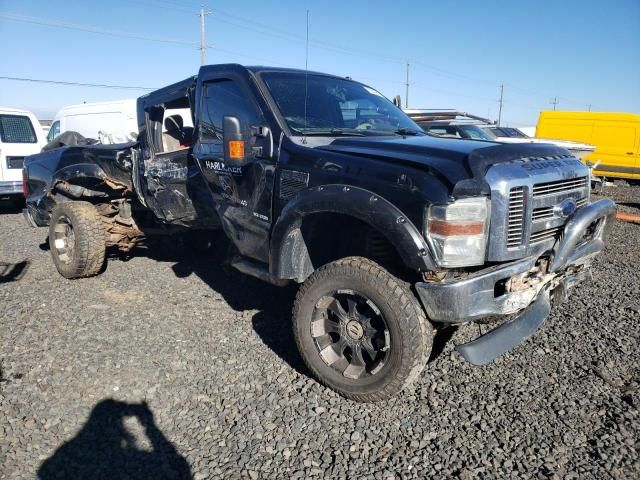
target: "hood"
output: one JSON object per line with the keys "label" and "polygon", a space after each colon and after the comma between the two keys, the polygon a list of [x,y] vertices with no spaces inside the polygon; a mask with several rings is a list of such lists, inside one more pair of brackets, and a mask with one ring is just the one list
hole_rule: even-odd
{"label": "hood", "polygon": [[471,152],[484,148],[493,147],[499,144],[493,142],[461,139],[446,139],[424,135],[426,136],[399,136],[389,137],[385,136],[353,137],[337,138],[329,144],[318,146],[316,149],[372,158],[398,163],[425,170],[444,177],[452,184],[470,177],[472,173],[468,163],[468,158]]}
{"label": "hood", "polygon": [[552,157],[568,157],[572,155],[566,150],[554,145],[537,143],[517,144],[503,144],[490,141],[440,138],[429,136],[399,137],[360,137],[338,138],[329,144],[316,147],[318,149],[378,159],[411,166],[422,169],[447,180],[450,184],[459,187],[454,189],[458,193],[466,195],[489,193],[484,177],[488,168],[496,163],[511,162],[526,159],[548,159]]}

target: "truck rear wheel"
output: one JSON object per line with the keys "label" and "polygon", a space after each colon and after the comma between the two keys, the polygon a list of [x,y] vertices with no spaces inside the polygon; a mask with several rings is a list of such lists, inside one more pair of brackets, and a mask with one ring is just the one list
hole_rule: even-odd
{"label": "truck rear wheel", "polygon": [[302,357],[308,367],[321,383],[348,398],[362,402],[380,401],[394,395],[417,378],[427,362],[433,341],[433,330],[416,298],[407,285],[370,260],[359,257],[349,257],[328,264],[314,272],[301,287],[297,295],[293,312],[294,337]]}
{"label": "truck rear wheel", "polygon": [[77,201],[67,201],[59,204],[54,207],[51,217],[49,231],[49,243],[53,261],[59,273],[65,278],[72,279],[94,276],[100,273],[105,261],[105,231],[98,213],[92,203]]}

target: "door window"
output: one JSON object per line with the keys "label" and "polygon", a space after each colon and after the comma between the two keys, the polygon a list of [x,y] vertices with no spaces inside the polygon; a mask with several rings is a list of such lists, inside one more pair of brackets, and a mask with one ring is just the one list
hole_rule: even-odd
{"label": "door window", "polygon": [[3,143],[36,143],[37,140],[35,132],[30,120],[27,116],[17,115],[0,115],[0,138]]}
{"label": "door window", "polygon": [[223,123],[223,116],[237,116],[245,130],[262,123],[261,115],[234,81],[230,80],[221,80],[204,84],[203,114],[201,118],[200,130],[205,134],[207,143],[222,143]]}
{"label": "door window", "polygon": [[56,137],[60,134],[60,123],[59,121],[55,121],[51,126],[49,131],[47,135],[47,141],[50,142]]}

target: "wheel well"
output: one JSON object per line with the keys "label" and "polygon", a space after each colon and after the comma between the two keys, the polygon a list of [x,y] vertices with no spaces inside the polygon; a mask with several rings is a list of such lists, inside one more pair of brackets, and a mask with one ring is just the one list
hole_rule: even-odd
{"label": "wheel well", "polygon": [[367,258],[374,261],[396,276],[407,281],[414,281],[417,274],[406,267],[399,253],[393,245],[380,230],[354,217],[348,215],[335,213],[315,213],[304,218],[301,224],[300,230],[313,271],[328,263],[350,256],[358,256]]}

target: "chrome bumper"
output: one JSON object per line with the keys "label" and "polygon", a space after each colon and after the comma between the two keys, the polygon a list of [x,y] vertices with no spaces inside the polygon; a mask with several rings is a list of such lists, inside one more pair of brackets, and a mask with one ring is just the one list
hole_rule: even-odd
{"label": "chrome bumper", "polygon": [[576,211],[566,224],[561,237],[552,249],[548,272],[541,283],[529,289],[515,292],[502,292],[495,286],[532,270],[539,258],[529,258],[483,270],[464,279],[450,282],[428,283],[421,282],[414,285],[428,316],[432,321],[448,323],[463,323],[488,317],[513,314],[525,309],[537,298],[541,291],[553,289],[561,284],[571,286],[584,278],[584,271],[593,257],[603,249],[606,237],[615,220],[616,207],[613,201],[604,199],[583,207]]}
{"label": "chrome bumper", "polygon": [[23,195],[22,185],[22,181],[0,181],[0,195],[13,195],[18,194]]}

